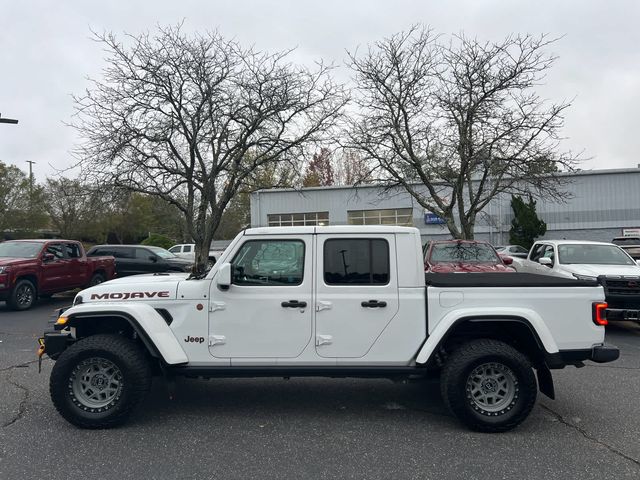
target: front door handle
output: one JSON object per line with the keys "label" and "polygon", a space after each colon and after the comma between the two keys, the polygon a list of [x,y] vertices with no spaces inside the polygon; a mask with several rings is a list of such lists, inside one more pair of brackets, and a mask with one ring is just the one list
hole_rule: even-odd
{"label": "front door handle", "polygon": [[361,302],[361,306],[367,308],[383,308],[387,306],[387,304],[385,301],[369,300],[370,301],[365,301]]}
{"label": "front door handle", "polygon": [[288,300],[290,301],[285,301],[280,304],[284,308],[304,308],[307,306],[307,302],[302,301],[300,302],[296,300]]}

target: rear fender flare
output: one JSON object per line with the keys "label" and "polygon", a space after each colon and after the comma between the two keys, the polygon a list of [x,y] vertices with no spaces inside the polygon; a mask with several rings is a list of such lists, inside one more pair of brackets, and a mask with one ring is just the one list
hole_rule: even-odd
{"label": "rear fender flare", "polygon": [[416,364],[426,364],[438,347],[457,324],[468,321],[515,321],[524,323],[529,327],[547,354],[557,353],[559,349],[549,329],[542,318],[535,311],[528,309],[511,308],[507,309],[489,309],[476,308],[472,309],[461,309],[452,311],[444,316],[429,335],[416,357]]}

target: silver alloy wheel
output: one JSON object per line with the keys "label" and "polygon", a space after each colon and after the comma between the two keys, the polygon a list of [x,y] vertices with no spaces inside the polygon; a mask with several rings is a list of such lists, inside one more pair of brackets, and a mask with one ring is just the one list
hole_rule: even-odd
{"label": "silver alloy wheel", "polygon": [[34,292],[32,287],[29,284],[25,283],[18,287],[16,294],[16,303],[21,306],[29,305],[33,302],[34,298]]}
{"label": "silver alloy wheel", "polygon": [[517,400],[519,391],[518,382],[512,370],[503,364],[495,362],[480,364],[469,374],[466,385],[467,397],[472,407],[477,411],[486,415],[494,416],[502,414],[511,409]]}
{"label": "silver alloy wheel", "polygon": [[69,382],[71,397],[74,403],[85,411],[98,412],[111,408],[120,397],[122,392],[123,384],[122,372],[112,361],[98,357],[94,357],[83,360],[75,367],[70,377]]}

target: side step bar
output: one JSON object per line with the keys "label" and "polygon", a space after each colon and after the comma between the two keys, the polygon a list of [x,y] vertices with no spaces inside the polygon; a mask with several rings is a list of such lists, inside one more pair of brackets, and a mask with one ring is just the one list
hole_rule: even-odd
{"label": "side step bar", "polygon": [[227,378],[276,377],[305,377],[309,376],[339,378],[388,378],[412,376],[426,376],[427,370],[423,367],[415,367],[365,366],[361,367],[355,366],[238,366],[206,367],[183,365],[185,366],[167,367],[168,372],[174,375],[190,377],[221,378]]}

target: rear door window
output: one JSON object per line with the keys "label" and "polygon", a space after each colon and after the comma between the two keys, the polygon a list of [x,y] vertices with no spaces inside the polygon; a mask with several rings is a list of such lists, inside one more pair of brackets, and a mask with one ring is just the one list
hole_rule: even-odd
{"label": "rear door window", "polygon": [[81,257],[80,248],[78,244],[72,243],[66,243],[65,246],[67,257],[72,258],[79,258]]}
{"label": "rear door window", "polygon": [[390,275],[389,246],[386,240],[380,239],[327,239],[324,244],[324,280],[327,285],[384,285],[389,283]]}
{"label": "rear door window", "polygon": [[115,258],[130,259],[134,258],[134,249],[132,248],[128,248],[124,247],[126,248],[113,248],[110,254],[114,256]]}

